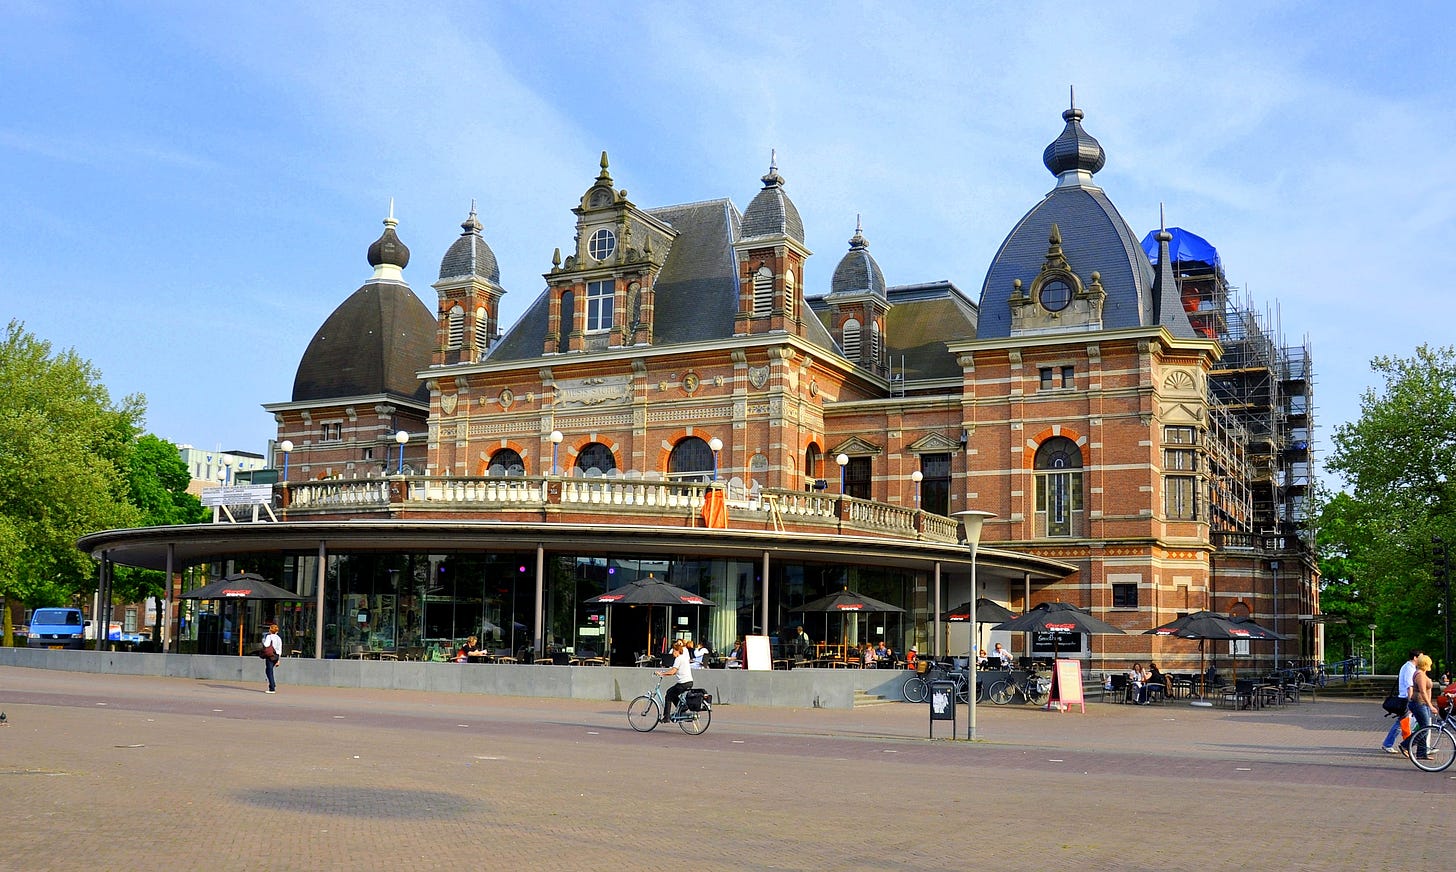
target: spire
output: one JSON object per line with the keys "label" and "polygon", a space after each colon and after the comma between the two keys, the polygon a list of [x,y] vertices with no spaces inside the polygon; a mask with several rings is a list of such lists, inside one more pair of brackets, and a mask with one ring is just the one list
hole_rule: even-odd
{"label": "spire", "polygon": [[477,216],[476,204],[476,200],[472,198],[469,214],[466,220],[461,224],[462,230],[462,236],[477,235],[481,234],[483,227]]}
{"label": "spire", "polygon": [[1173,335],[1186,338],[1195,335],[1182,305],[1170,253],[1171,234],[1166,230],[1163,206],[1160,202],[1160,228],[1155,237],[1158,247],[1158,258],[1151,295],[1153,322],[1168,327]]}
{"label": "spire", "polygon": [[849,241],[851,250],[863,250],[868,248],[869,244],[862,232],[862,226],[861,215],[857,212],[855,233]]}
{"label": "spire", "polygon": [[785,181],[778,171],[776,160],[776,149],[771,148],[771,158],[770,167],[768,173],[761,178],[765,188],[782,187]]}
{"label": "spire", "polygon": [[368,248],[367,257],[369,264],[375,268],[372,278],[376,280],[382,279],[403,281],[401,270],[408,265],[410,254],[409,250],[399,238],[395,229],[398,223],[394,216],[394,198],[390,198],[389,216],[383,221],[385,229],[379,238]]}

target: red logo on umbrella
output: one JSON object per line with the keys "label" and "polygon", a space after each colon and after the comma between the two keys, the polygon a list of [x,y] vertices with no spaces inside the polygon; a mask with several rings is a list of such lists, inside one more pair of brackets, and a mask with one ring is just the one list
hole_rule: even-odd
{"label": "red logo on umbrella", "polygon": [[703,599],[699,596],[682,596],[678,598],[683,602],[689,604],[700,605],[703,603]]}
{"label": "red logo on umbrella", "polygon": [[1068,623],[1063,624],[1046,624],[1045,626],[1048,631],[1072,631],[1076,628],[1074,624]]}
{"label": "red logo on umbrella", "polygon": [[623,599],[623,595],[617,594],[611,595],[602,595],[597,598],[600,602],[608,603],[618,601]]}
{"label": "red logo on umbrella", "polygon": [[220,592],[223,597],[246,597],[250,596],[252,592],[252,588],[246,588],[242,589],[225,589]]}
{"label": "red logo on umbrella", "polygon": [[854,603],[852,604],[840,604],[836,606],[837,610],[846,611],[858,611],[863,609],[864,607],[862,603]]}

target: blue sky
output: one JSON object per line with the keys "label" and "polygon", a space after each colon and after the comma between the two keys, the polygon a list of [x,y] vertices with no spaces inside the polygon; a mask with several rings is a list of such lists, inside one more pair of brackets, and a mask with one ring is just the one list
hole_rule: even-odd
{"label": "blue sky", "polygon": [[[1326,451],[1334,425],[1357,417],[1371,357],[1453,342],[1446,246],[1456,233],[1456,177],[1448,169],[1456,133],[1456,80],[1445,4],[1317,3],[1125,5],[1097,13],[1059,3],[304,3],[80,2],[0,0],[0,168],[10,244],[0,279],[0,315],[95,362],[113,395],[145,394],[149,430],[179,443],[263,452],[274,425],[260,404],[289,400],[297,362],[319,324],[371,274],[364,256],[394,198],[399,234],[413,252],[406,278],[431,309],[438,264],[474,199],[507,288],[501,323],[508,325],[541,290],[553,249],[571,244],[574,206],[608,150],[614,181],[647,208],[728,196],[743,209],[759,187],[772,148],[804,221],[812,257],[803,288],[822,294],[860,215],[873,252],[891,284],[948,279],[977,295],[993,253],[1013,225],[1053,185],[1040,152],[1060,132],[1070,84],[1108,158],[1098,180],[1139,236],[1158,225],[1158,211],[1218,246],[1229,278],[1292,344],[1310,341],[1316,361],[1317,451]],[[1434,280],[1401,281],[1419,263],[1429,263]]]}

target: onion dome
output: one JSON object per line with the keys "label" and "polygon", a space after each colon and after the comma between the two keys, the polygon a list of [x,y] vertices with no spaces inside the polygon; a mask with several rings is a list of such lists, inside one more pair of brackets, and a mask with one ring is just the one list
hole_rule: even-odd
{"label": "onion dome", "polygon": [[1044,151],[1043,162],[1052,173],[1059,177],[1070,171],[1081,171],[1090,176],[1105,166],[1106,156],[1098,141],[1083,130],[1080,122],[1084,116],[1082,111],[1073,106],[1061,114],[1067,125],[1062,132]]}
{"label": "onion dome", "polygon": [[383,221],[386,228],[382,235],[369,248],[367,254],[369,264],[376,268],[376,276],[380,275],[382,268],[394,267],[394,274],[408,265],[410,256],[409,250],[396,234],[395,228],[398,222],[393,217],[391,207],[391,215]]}
{"label": "onion dome", "polygon": [[369,260],[376,273],[331,313],[309,343],[296,372],[292,398],[294,402],[390,395],[428,402],[429,390],[416,373],[430,367],[438,326],[435,316],[403,281],[398,272],[408,260],[408,250],[395,234],[395,219],[386,219],[387,230],[369,249]]}
{"label": "onion dome", "polygon": [[439,280],[478,277],[498,286],[500,282],[500,270],[495,256],[481,234],[482,228],[473,203],[468,217],[461,225],[463,232],[451,245],[442,259],[439,274]]}
{"label": "onion dome", "polygon": [[762,177],[764,187],[754,198],[743,215],[741,223],[741,240],[788,237],[803,245],[805,239],[803,224],[797,209],[784,191],[785,180],[779,175],[776,164],[776,157],[771,157],[771,165],[767,174]]}
{"label": "onion dome", "polygon": [[874,258],[869,252],[869,244],[862,233],[862,227],[858,221],[854,235],[849,241],[850,248],[835,268],[831,282],[831,295],[837,296],[868,293],[883,298],[887,296],[886,283],[881,270]]}

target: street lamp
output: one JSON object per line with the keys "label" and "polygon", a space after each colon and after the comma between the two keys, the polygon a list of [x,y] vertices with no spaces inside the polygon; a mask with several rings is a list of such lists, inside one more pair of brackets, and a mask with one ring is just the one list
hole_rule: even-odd
{"label": "street lamp", "polygon": [[554,475],[558,474],[558,468],[557,463],[559,446],[564,438],[564,434],[558,430],[554,430],[548,435],[552,444],[552,464],[550,474]]}
{"label": "street lamp", "polygon": [[719,453],[723,447],[723,441],[717,437],[713,437],[708,444],[713,454],[713,480],[715,483],[718,479],[719,463]]}
{"label": "street lamp", "polygon": [[845,492],[845,470],[849,460],[847,454],[841,453],[836,456],[835,460],[840,468],[841,474],[841,497]]}
{"label": "street lamp", "polygon": [[[996,517],[995,513],[981,510],[968,510],[952,513],[964,524],[971,555],[969,607],[968,621],[973,646],[976,621],[976,606],[977,592],[976,573],[977,551],[984,523],[988,519]],[[977,698],[976,653],[973,649],[968,654],[967,670],[968,678],[967,690],[968,702],[968,740],[974,740],[976,736],[976,704]]]}
{"label": "street lamp", "polygon": [[283,440],[278,446],[283,456],[283,481],[286,485],[288,478],[288,471],[289,455],[293,450],[294,446],[291,440]]}
{"label": "street lamp", "polygon": [[1375,645],[1377,624],[1373,623],[1368,626],[1371,633],[1371,659],[1369,669],[1369,674],[1373,675],[1375,663]]}
{"label": "street lamp", "polygon": [[408,432],[401,430],[396,432],[394,438],[399,447],[398,474],[403,475],[403,463],[405,447],[410,438]]}
{"label": "street lamp", "polygon": [[915,486],[915,493],[914,497],[916,510],[919,510],[921,499],[921,484],[924,477],[923,472],[917,469],[912,472],[910,477]]}

